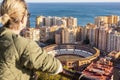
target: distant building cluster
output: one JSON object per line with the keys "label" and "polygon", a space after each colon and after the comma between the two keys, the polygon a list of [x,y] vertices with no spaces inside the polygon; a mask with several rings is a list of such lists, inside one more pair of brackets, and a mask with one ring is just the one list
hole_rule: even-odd
{"label": "distant building cluster", "polygon": [[[120,22],[119,17],[120,16],[115,16],[111,15],[113,16],[104,16],[95,18],[95,24],[88,24],[84,27],[82,29],[82,34],[81,32],[82,36],[82,39],[83,41],[87,39],[89,39],[89,44],[96,47],[101,50],[109,52],[114,51],[112,50],[120,51],[120,46],[119,48],[120,42],[120,34],[119,27],[120,29],[119,24],[119,20]],[[100,23],[103,22],[102,24]]]}
{"label": "distant building cluster", "polygon": [[[96,47],[102,51],[105,51],[110,52],[114,50],[119,51],[120,51],[120,46],[119,48],[120,42],[120,20],[119,16],[113,15],[109,16],[99,16],[95,18],[95,24],[89,23],[85,26],[77,26],[77,19],[72,17],[54,17],[50,16],[44,17],[46,16],[38,16],[36,19],[36,27],[33,29],[28,29],[26,33],[24,30],[24,36],[36,41],[47,42],[45,41],[51,40],[55,41],[56,44],[71,43],[84,43],[89,44]],[[36,36],[33,35],[35,34]],[[32,36],[34,37],[29,37]],[[37,36],[38,35],[40,36]]]}
{"label": "distant building cluster", "polygon": [[101,16],[95,17],[95,25],[99,26],[104,25],[116,25],[117,23],[117,26],[120,19],[120,17],[115,15],[110,15],[112,16]]}
{"label": "distant building cluster", "polygon": [[[36,20],[36,27],[34,28],[27,28],[23,30],[21,34],[25,37],[35,41],[41,42],[45,42],[49,41],[50,42],[55,41],[56,45],[52,46],[51,45],[43,48],[50,54],[56,53],[54,55],[60,59],[61,59],[63,65],[64,65],[71,69],[79,70],[85,69],[82,73],[86,75],[91,76],[98,79],[102,80],[111,79],[113,71],[113,63],[104,58],[100,58],[99,60],[92,63],[91,62],[92,60],[96,59],[99,55],[100,52],[98,51],[109,52],[113,51],[115,52],[108,54],[111,55],[116,55],[112,53],[116,53],[120,51],[120,46],[119,48],[120,42],[120,20],[119,16],[113,15],[109,16],[99,16],[95,18],[95,23],[89,23],[85,26],[78,26],[77,23],[77,19],[72,17],[55,17],[47,16],[49,17],[41,16],[37,17]],[[67,58],[65,56],[61,58],[59,55],[65,55],[65,54],[69,55],[73,55],[72,58],[76,55],[86,57],[85,59],[75,60],[79,57],[76,57],[72,60],[67,60]],[[90,50],[85,48],[83,50],[83,45],[80,47],[81,44],[88,44],[89,46],[98,48],[100,50],[95,50],[97,51],[95,52],[91,52],[91,48]],[[94,53],[96,53],[95,54],[89,57],[87,57],[91,54],[88,52]],[[88,63],[91,63],[87,68],[85,68]],[[65,45],[67,44],[71,44],[71,46],[69,45]],[[78,46],[73,46],[76,45]]]}
{"label": "distant building cluster", "polygon": [[[116,51],[113,51],[111,52],[107,55],[108,56],[102,57],[97,61],[93,62],[86,68],[84,68],[86,69],[82,71],[83,74],[88,76],[92,76],[90,77],[100,80],[113,80],[113,73],[117,73],[117,71],[113,70],[115,68],[113,66],[116,64],[118,64],[119,60],[112,62],[111,60],[113,56],[114,58],[117,53]],[[116,78],[115,80],[117,80]]]}
{"label": "distant building cluster", "polygon": [[50,27],[42,27],[38,28],[40,29],[40,41],[42,42],[46,42],[48,40],[55,40],[55,32],[61,27],[57,26],[54,26]]}
{"label": "distant building cluster", "polygon": [[24,29],[21,33],[22,36],[29,39],[36,41],[39,41],[40,39],[40,29],[32,28],[28,28]]}
{"label": "distant building cluster", "polygon": [[77,25],[77,18],[71,17],[59,17],[53,16],[55,17],[50,16],[44,17],[46,16],[38,16],[36,19],[36,28],[44,27],[45,25],[45,27],[58,26],[70,27],[74,27],[72,26],[76,27]]}
{"label": "distant building cluster", "polygon": [[71,43],[75,43],[80,41],[80,29],[82,28],[78,27],[74,27],[70,28],[65,28],[59,29],[57,32],[56,30],[55,37],[56,44]]}
{"label": "distant building cluster", "polygon": [[113,63],[109,61],[105,60],[107,59],[101,58],[99,58],[101,59],[96,62],[93,62],[82,72],[83,74],[91,77],[99,80],[112,80],[113,70]]}

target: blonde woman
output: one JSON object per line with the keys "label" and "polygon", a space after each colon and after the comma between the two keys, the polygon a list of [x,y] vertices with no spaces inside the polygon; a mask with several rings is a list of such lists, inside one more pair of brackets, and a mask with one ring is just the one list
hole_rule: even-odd
{"label": "blonde woman", "polygon": [[3,1],[1,4],[0,14],[1,14],[0,18],[0,22],[4,25],[0,28],[0,80],[30,80],[30,75],[32,74],[32,70],[38,70],[46,72],[53,74],[58,74],[56,73],[62,72],[62,66],[60,62],[55,58],[50,55],[49,55],[34,42],[24,38],[19,35],[20,32],[26,25],[28,14],[28,12],[26,4],[24,0],[3,0]]}

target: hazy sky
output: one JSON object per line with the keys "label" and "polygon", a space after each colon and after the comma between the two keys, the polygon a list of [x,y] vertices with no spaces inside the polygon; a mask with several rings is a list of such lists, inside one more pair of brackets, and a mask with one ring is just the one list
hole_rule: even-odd
{"label": "hazy sky", "polygon": [[28,2],[120,2],[120,0],[25,0]]}
{"label": "hazy sky", "polygon": [[[120,0],[25,0],[28,2],[120,2]],[[1,3],[2,0],[0,0]]]}

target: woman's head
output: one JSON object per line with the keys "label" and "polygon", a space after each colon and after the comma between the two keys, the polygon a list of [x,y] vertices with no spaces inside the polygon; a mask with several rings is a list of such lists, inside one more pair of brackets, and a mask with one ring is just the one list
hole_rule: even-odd
{"label": "woman's head", "polygon": [[24,0],[3,0],[2,4],[1,2],[0,15],[1,13],[0,21],[3,25],[3,26],[7,27],[11,29],[18,29],[21,23],[23,25],[21,26],[26,26],[27,16],[28,12],[26,4]]}

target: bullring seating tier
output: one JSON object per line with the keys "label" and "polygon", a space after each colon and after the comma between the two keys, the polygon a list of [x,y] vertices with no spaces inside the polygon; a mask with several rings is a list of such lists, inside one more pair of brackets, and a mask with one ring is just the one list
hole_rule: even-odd
{"label": "bullring seating tier", "polygon": [[61,49],[57,50],[53,50],[48,52],[48,54],[50,54],[54,56],[58,56],[63,54],[67,54],[70,55],[71,54],[79,56],[86,57],[84,58],[94,55],[91,53],[83,50],[75,49]]}

